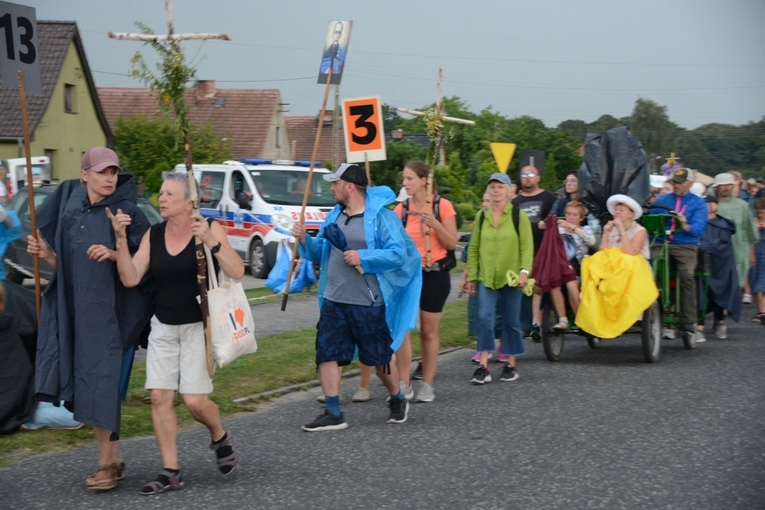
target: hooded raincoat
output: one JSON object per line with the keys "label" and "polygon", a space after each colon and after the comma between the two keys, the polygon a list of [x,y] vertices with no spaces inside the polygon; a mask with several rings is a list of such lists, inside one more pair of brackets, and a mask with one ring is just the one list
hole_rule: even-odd
{"label": "hooded raincoat", "polygon": [[127,289],[121,285],[116,265],[110,261],[95,262],[86,253],[93,244],[102,244],[113,250],[116,244],[111,223],[104,211],[108,206],[115,215],[119,209],[133,219],[127,230],[130,253],[134,253],[150,223],[136,204],[137,190],[132,175],[120,174],[113,194],[91,205],[88,199],[86,186],[75,180],[66,181],[41,205],[37,214],[38,227],[44,240],[57,254],[57,267],[43,295],[36,364],[36,392],[38,400],[56,403],[63,401],[74,414],[75,420],[112,431],[112,440],[118,439],[120,423],[120,367],[125,351],[130,354],[150,316],[150,296],[139,287]]}
{"label": "hooded raincoat", "polygon": [[[733,241],[736,230],[735,222],[721,216],[715,218],[709,219],[699,247],[699,259],[704,262],[702,270],[709,270],[709,276],[701,276],[697,286],[697,291],[702,292],[704,288],[704,279],[707,279],[709,298],[726,310],[736,323],[740,320],[742,298],[741,287],[737,273],[737,263],[733,248]],[[712,309],[710,305],[707,310],[701,310],[702,314]],[[698,303],[709,302],[699,298]]]}
{"label": "hooded raincoat", "polygon": [[[364,218],[364,229],[367,248],[359,251],[363,272],[377,276],[386,309],[386,320],[393,341],[391,348],[395,351],[399,348],[404,339],[406,332],[414,328],[419,308],[420,295],[422,284],[421,263],[422,259],[414,243],[405,232],[400,218],[385,206],[395,201],[396,194],[387,186],[369,187],[366,192]],[[306,243],[299,246],[300,255],[314,262],[320,262],[322,268],[319,278],[318,296],[320,309],[323,303],[324,293],[329,275],[325,269],[328,265],[332,245],[324,236],[324,230],[327,225],[334,223],[343,208],[339,203],[330,213],[322,225],[316,237],[306,236]]]}

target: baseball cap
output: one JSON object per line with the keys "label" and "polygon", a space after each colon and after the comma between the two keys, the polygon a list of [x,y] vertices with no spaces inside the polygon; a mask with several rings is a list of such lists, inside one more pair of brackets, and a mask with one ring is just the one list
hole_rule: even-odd
{"label": "baseball cap", "polygon": [[693,180],[693,175],[691,170],[685,168],[681,168],[676,170],[668,180],[680,184],[684,183],[689,180]]}
{"label": "baseball cap", "polygon": [[721,173],[716,175],[715,176],[714,181],[712,185],[714,187],[721,185],[735,185],[735,179],[733,175],[729,173]]}
{"label": "baseball cap", "polygon": [[122,171],[117,154],[111,149],[104,147],[93,147],[84,153],[81,160],[81,169],[86,170],[92,170],[99,173],[103,171],[107,168],[113,166],[117,167],[121,171]]}
{"label": "baseball cap", "polygon": [[501,173],[497,172],[498,173],[493,173],[487,181],[487,186],[490,182],[495,181],[497,181],[505,184],[509,186],[513,184],[512,183],[510,177],[506,174]]}
{"label": "baseball cap", "polygon": [[324,180],[330,182],[341,180],[361,186],[368,186],[368,180],[364,171],[359,166],[354,164],[344,163],[338,169],[335,173],[323,175]]}
{"label": "baseball cap", "polygon": [[406,188],[402,187],[400,190],[398,197],[396,199],[397,202],[403,202],[410,198],[406,191]]}

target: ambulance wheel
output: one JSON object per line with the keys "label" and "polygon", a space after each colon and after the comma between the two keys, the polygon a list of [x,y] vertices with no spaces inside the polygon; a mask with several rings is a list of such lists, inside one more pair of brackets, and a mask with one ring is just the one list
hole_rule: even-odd
{"label": "ambulance wheel", "polygon": [[255,239],[250,246],[249,263],[251,275],[256,278],[266,278],[270,269],[267,263],[265,247],[260,239]]}

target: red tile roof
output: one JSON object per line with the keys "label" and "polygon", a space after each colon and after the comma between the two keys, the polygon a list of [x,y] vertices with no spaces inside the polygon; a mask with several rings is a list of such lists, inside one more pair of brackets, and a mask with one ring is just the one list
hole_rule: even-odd
{"label": "red tile roof", "polygon": [[[199,125],[210,124],[220,136],[233,140],[232,155],[236,159],[244,157],[261,157],[270,127],[277,117],[280,100],[280,93],[278,89],[253,90],[235,89],[212,89],[213,93],[204,97],[197,97],[197,89],[186,90],[185,98],[189,113],[188,119],[194,124]],[[98,93],[110,126],[114,129],[118,118],[136,115],[144,115],[151,119],[161,114],[155,94],[144,88],[118,88],[98,87]]]}
{"label": "red tile roof", "polygon": [[[295,160],[310,160],[313,152],[319,120],[318,116],[297,116],[285,118],[291,151],[293,142],[295,142]],[[324,118],[328,121],[323,125],[317,160],[332,165],[333,159],[333,132],[330,111]],[[344,136],[342,126],[342,121],[338,119],[337,137],[338,157],[338,165],[346,160],[346,152]]]}

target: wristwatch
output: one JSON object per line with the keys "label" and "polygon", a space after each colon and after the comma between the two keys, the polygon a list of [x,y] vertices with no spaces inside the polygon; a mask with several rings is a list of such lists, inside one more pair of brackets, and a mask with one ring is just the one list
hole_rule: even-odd
{"label": "wristwatch", "polygon": [[217,254],[221,248],[222,247],[222,243],[219,241],[216,246],[215,246],[210,250],[211,254]]}

